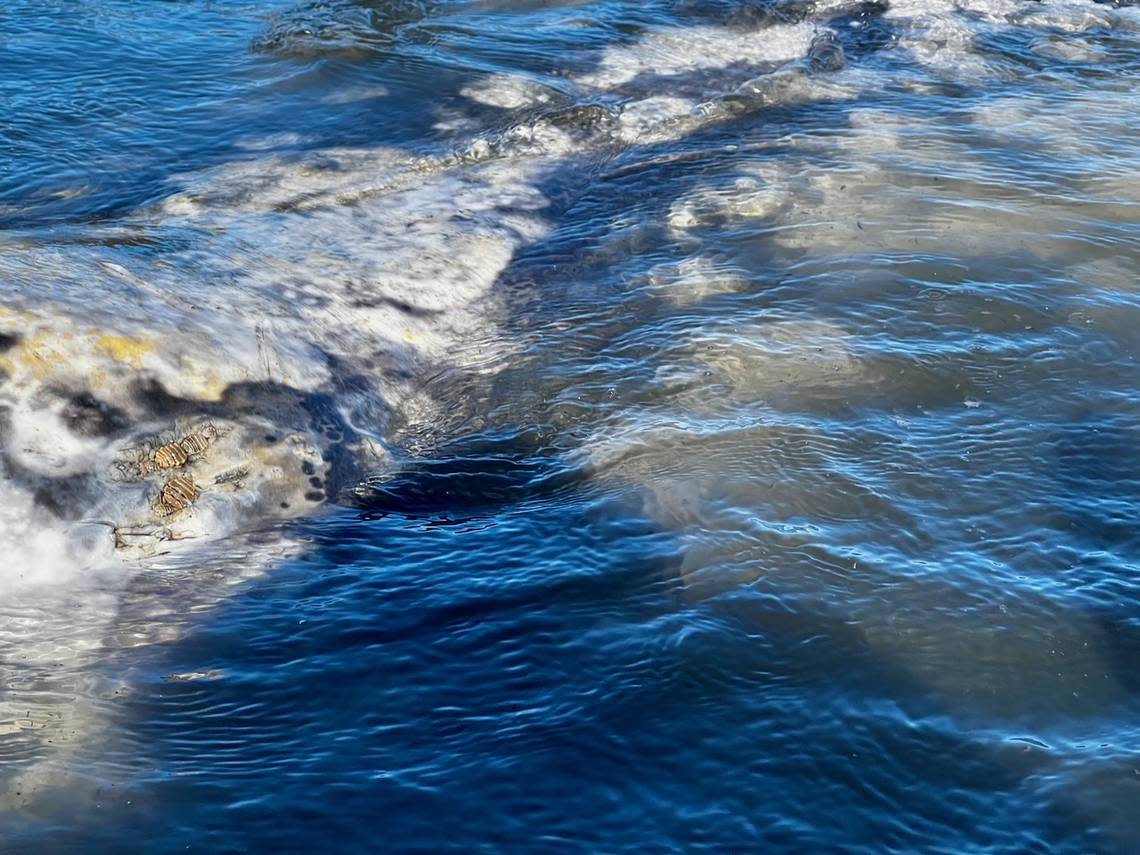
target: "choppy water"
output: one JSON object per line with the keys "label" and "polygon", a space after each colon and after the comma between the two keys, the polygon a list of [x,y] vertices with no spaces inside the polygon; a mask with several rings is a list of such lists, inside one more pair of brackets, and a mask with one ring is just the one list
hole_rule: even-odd
{"label": "choppy water", "polygon": [[[0,723],[0,851],[853,851],[1132,852],[1140,831],[1140,450],[1140,6],[1072,0],[770,0],[320,0],[18,1],[0,8]],[[165,475],[138,469],[157,445],[213,425],[221,437],[183,470],[202,492],[189,510],[158,514]]]}

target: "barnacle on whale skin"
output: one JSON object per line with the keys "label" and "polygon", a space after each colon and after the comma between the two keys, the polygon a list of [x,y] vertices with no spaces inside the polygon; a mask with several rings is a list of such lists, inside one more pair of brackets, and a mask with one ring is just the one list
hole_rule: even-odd
{"label": "barnacle on whale skin", "polygon": [[144,476],[157,471],[176,469],[186,465],[191,459],[202,456],[213,442],[220,436],[218,429],[213,424],[207,424],[198,431],[190,433],[175,441],[169,442],[161,446],[148,455],[144,454],[139,460],[138,465],[139,474]]}
{"label": "barnacle on whale skin", "polygon": [[177,444],[187,456],[192,457],[204,454],[212,442],[219,438],[220,432],[214,424],[207,424],[198,431],[187,434]]}
{"label": "barnacle on whale skin", "polygon": [[180,443],[169,443],[155,450],[150,460],[145,462],[157,469],[168,469],[179,468],[188,462],[189,456],[183,448]]}
{"label": "barnacle on whale skin", "polygon": [[169,516],[190,507],[201,494],[200,490],[190,478],[184,475],[177,475],[168,480],[163,486],[155,503],[156,512],[164,516]]}

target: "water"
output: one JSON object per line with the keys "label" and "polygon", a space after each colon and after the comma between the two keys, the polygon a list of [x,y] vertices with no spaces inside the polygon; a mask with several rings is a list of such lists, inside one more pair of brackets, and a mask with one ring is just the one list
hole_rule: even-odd
{"label": "water", "polygon": [[[0,543],[0,851],[37,851],[856,851],[1131,852],[1140,829],[1140,593],[1138,570],[1140,351],[1140,7],[1121,2],[708,0],[127,2],[9,2],[0,13]],[[218,435],[181,470],[146,472],[155,448],[213,427]],[[202,491],[189,508],[164,514],[163,483],[178,471]]]}

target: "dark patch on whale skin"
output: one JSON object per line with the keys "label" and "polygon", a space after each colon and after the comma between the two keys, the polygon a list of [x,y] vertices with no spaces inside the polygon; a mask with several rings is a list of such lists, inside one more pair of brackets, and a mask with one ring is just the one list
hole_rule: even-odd
{"label": "dark patch on whale skin", "polygon": [[[88,474],[58,477],[34,477],[26,479],[35,485],[32,490],[33,501],[35,505],[46,510],[61,520],[72,521],[82,518],[87,509],[91,507],[97,498],[99,487],[95,478]],[[26,478],[17,478],[18,482]]]}
{"label": "dark patch on whale skin", "polygon": [[171,418],[190,414],[192,412],[201,410],[201,403],[170,394],[163,384],[155,378],[147,377],[136,380],[131,384],[130,391],[132,398],[145,411],[156,416]]}
{"label": "dark patch on whale skin", "polygon": [[70,397],[61,413],[61,419],[71,432],[83,437],[106,437],[129,427],[130,419],[124,411],[98,399],[88,391]]}
{"label": "dark patch on whale skin", "polygon": [[[44,509],[60,519],[70,521],[82,518],[98,497],[100,489],[99,481],[90,473],[84,473],[54,477],[37,472],[18,462],[0,448],[0,476],[30,493],[35,505]],[[11,409],[6,406],[0,406],[0,446],[7,447],[11,431]]]}
{"label": "dark patch on whale skin", "polygon": [[[191,417],[241,420],[250,416],[265,420],[286,433],[293,431],[307,432],[315,443],[327,466],[322,484],[321,501],[356,486],[361,476],[360,466],[350,446],[361,438],[340,412],[339,402],[345,393],[358,389],[365,395],[370,387],[369,382],[333,357],[328,355],[330,370],[336,378],[337,392],[306,392],[272,380],[239,382],[228,385],[218,401],[204,401],[171,394],[160,381],[152,377],[140,378],[130,387],[134,403],[149,418],[170,420]],[[385,414],[372,412],[353,416],[379,429]],[[283,433],[265,434],[265,441],[271,444],[281,441]],[[311,472],[301,463],[306,475],[316,475],[316,468],[310,463]]]}
{"label": "dark patch on whale skin", "polygon": [[21,338],[18,334],[12,333],[6,333],[0,332],[0,353],[9,350],[20,342]]}
{"label": "dark patch on whale skin", "polygon": [[36,489],[33,495],[33,503],[38,507],[46,509],[55,516],[61,519],[68,519],[64,506],[59,502],[56,493],[45,486]]}
{"label": "dark patch on whale skin", "polygon": [[[308,393],[271,380],[237,382],[227,386],[218,401],[206,401],[174,395],[156,378],[148,377],[133,382],[130,390],[135,403],[150,417],[170,419],[188,416],[231,418],[243,416],[258,416],[283,426],[299,427],[310,420],[307,414],[316,408],[315,401],[331,401],[331,397],[320,393]],[[267,435],[267,442],[276,442],[281,438],[278,434]]]}
{"label": "dark patch on whale skin", "polygon": [[375,308],[386,306],[393,308],[413,318],[424,319],[432,318],[443,314],[445,310],[432,309],[416,306],[406,301],[383,295],[361,297],[352,300],[352,306],[358,308]]}

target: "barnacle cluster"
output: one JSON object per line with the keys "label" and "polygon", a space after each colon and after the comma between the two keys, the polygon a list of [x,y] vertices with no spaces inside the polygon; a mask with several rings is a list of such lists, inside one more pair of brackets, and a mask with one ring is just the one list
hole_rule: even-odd
{"label": "barnacle cluster", "polygon": [[[178,472],[197,460],[204,458],[208,450],[221,434],[215,425],[207,423],[178,436],[149,444],[129,455],[127,461],[119,465],[119,470],[129,481],[160,473],[168,473],[153,502],[153,510],[158,517],[169,518],[191,508],[203,492],[188,473]],[[141,536],[139,532],[124,530],[124,537],[116,536],[116,547],[125,548],[134,537]]]}

